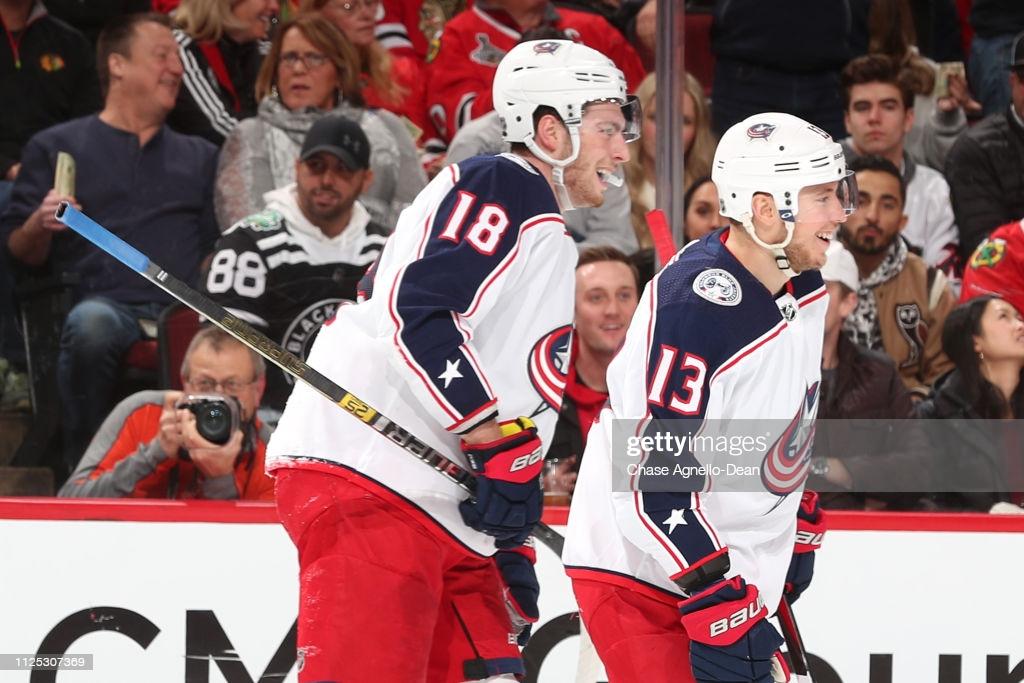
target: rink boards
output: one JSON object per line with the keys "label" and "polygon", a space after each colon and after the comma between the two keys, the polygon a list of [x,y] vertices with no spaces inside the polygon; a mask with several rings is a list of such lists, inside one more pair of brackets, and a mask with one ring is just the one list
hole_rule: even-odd
{"label": "rink boards", "polygon": [[[50,499],[0,499],[0,666],[10,669],[33,655],[92,655],[92,671],[36,672],[0,669],[0,681],[18,683],[296,682],[293,629],[297,599],[295,551],[268,504],[242,503],[119,501],[57,501]],[[831,528],[819,556],[814,584],[794,608],[809,652],[824,665],[815,683],[1007,683],[1024,680],[1024,595],[1019,578],[1024,562],[1024,516],[833,513]],[[526,654],[539,668],[540,683],[565,683],[576,680],[578,628],[570,585],[554,555],[542,547],[538,553],[542,618]],[[564,524],[564,509],[547,515],[550,524]],[[355,643],[355,653],[375,644]],[[403,642],[375,645],[403,648]],[[590,681],[606,680],[598,673]]]}

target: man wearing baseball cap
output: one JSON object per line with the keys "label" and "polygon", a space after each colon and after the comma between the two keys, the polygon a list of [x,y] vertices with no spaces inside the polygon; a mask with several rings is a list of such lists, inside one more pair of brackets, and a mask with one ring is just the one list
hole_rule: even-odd
{"label": "man wearing baseball cap", "polygon": [[[265,210],[239,221],[219,238],[208,272],[202,280],[204,290],[214,300],[259,329],[289,351],[303,359],[320,325],[331,317],[342,302],[355,300],[358,281],[380,252],[390,231],[373,222],[358,198],[372,183],[369,142],[360,125],[345,117],[333,115],[320,118],[306,134],[296,166],[296,182],[264,194]],[[277,368],[268,369],[264,405],[280,413],[294,382]]]}
{"label": "man wearing baseball cap", "polygon": [[949,184],[956,222],[960,232],[960,256],[966,262],[979,244],[997,227],[1020,219],[1024,214],[1024,31],[1014,38],[1007,66],[1011,104],[1001,112],[992,114],[963,134],[953,146],[947,158],[945,173]]}
{"label": "man wearing baseball cap", "polygon": [[839,241],[833,241],[826,252],[826,264],[819,270],[830,296],[826,313],[821,372],[822,385],[814,452],[807,488],[821,492],[822,506],[832,508],[864,509],[870,500],[873,507],[888,505],[904,507],[912,503],[901,497],[879,493],[885,491],[921,489],[918,470],[928,457],[927,444],[918,434],[891,434],[881,429],[847,433],[852,420],[899,420],[909,418],[913,410],[911,398],[892,359],[885,355],[854,344],[842,331],[844,321],[855,309],[858,301],[859,269],[853,256]]}

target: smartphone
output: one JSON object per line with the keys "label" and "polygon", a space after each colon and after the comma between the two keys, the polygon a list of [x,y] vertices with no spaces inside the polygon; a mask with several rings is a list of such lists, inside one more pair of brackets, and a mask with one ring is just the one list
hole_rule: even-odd
{"label": "smartphone", "polygon": [[959,62],[943,62],[938,64],[938,70],[935,88],[933,93],[934,97],[939,98],[950,96],[949,87],[949,77],[954,75],[962,78],[966,78],[965,63]]}
{"label": "smartphone", "polygon": [[60,195],[65,196],[73,197],[75,193],[75,159],[68,153],[62,151],[58,153],[54,181],[54,188]]}

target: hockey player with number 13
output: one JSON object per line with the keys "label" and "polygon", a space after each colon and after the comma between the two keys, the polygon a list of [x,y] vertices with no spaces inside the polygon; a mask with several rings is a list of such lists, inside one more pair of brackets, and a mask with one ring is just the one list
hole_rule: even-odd
{"label": "hockey player with number 13", "polygon": [[559,211],[600,204],[618,165],[629,159],[626,143],[636,137],[641,117],[620,70],[601,53],[566,40],[523,42],[506,55],[496,71],[492,94],[512,153],[475,158],[444,168],[401,215],[374,269],[364,302],[340,308],[336,318],[323,326],[307,358],[310,365],[476,476],[476,500],[457,485],[303,384],[296,385],[268,449],[268,469],[275,475],[278,512],[299,553],[300,581],[298,648],[300,682],[444,683],[469,680],[512,681],[525,673],[516,638],[537,615],[538,586],[527,540],[541,513],[540,469],[557,420],[564,380],[550,370],[552,342],[572,323],[576,248]]}
{"label": "hockey player with number 13", "polygon": [[[751,117],[727,130],[715,153],[712,176],[731,226],[689,244],[647,285],[622,349],[607,370],[610,401],[591,430],[572,502],[564,558],[584,623],[612,683],[714,683],[786,681],[789,675],[778,651],[783,640],[769,621],[784,593],[793,601],[810,581],[814,554],[825,525],[814,494],[801,492],[807,475],[818,393],[827,293],[819,273],[830,241],[855,206],[856,188],[839,145],[819,128],[788,114],[768,113]],[[645,469],[627,483],[613,482],[613,456],[618,470],[629,456],[612,448],[613,422],[630,420],[635,429],[716,429],[754,419],[778,426],[760,463],[756,486],[724,492],[721,478],[693,474],[670,490],[645,488]]]}

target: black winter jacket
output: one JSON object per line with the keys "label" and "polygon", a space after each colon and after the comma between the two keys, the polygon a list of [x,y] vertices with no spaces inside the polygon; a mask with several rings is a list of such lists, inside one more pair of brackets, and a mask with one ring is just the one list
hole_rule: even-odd
{"label": "black winter jacket", "polygon": [[[936,488],[935,500],[940,508],[948,509],[987,512],[996,503],[1010,500],[1008,480],[1007,456],[1021,458],[1019,449],[1010,454],[1003,436],[1015,432],[1011,422],[982,419],[967,400],[960,372],[955,369],[936,382],[936,389],[932,397],[916,406],[919,417],[942,421],[927,428],[935,455],[934,477]],[[1007,428],[999,430],[1004,423]]]}
{"label": "black winter jacket", "polygon": [[1024,127],[1010,106],[1005,113],[991,115],[959,137],[947,156],[945,174],[950,187],[952,204],[960,234],[960,258],[966,263],[977,246],[995,227],[1024,218]]}
{"label": "black winter jacket", "polygon": [[80,32],[48,14],[40,1],[31,10],[27,25],[20,32],[12,33],[0,22],[0,29],[7,35],[0,45],[0,180],[4,177],[10,167],[19,162],[24,144],[36,133],[53,125],[97,111],[101,105],[94,55],[90,44]]}

